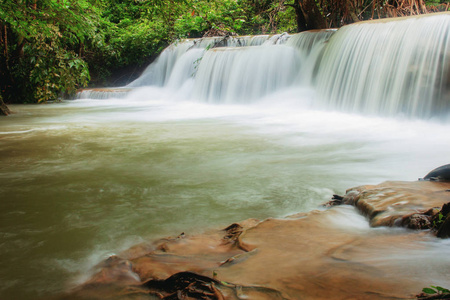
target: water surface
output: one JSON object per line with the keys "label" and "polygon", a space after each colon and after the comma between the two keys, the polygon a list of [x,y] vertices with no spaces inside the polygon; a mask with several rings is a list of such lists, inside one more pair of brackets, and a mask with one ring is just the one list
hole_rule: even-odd
{"label": "water surface", "polygon": [[[125,99],[67,101],[45,105],[18,105],[10,107],[16,113],[0,120],[0,291],[0,299],[36,299],[60,292],[87,278],[90,268],[104,258],[139,242],[169,235],[175,236],[182,232],[193,234],[209,228],[219,228],[246,218],[282,217],[293,213],[312,210],[330,198],[333,193],[344,194],[347,188],[363,184],[376,184],[386,180],[416,180],[433,168],[447,163],[450,146],[449,125],[441,121],[379,118],[308,109],[309,94],[305,91],[292,90],[277,94],[253,105],[212,105],[176,100],[158,88],[146,88]],[[292,100],[299,93],[305,93],[304,101]]]}

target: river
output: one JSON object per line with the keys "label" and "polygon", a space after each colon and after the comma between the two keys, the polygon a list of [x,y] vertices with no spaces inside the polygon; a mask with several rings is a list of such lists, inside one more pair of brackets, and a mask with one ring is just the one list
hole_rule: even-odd
{"label": "river", "polygon": [[362,114],[351,110],[329,109],[311,104],[321,96],[309,85],[292,86],[287,77],[278,87],[257,97],[257,101],[224,101],[238,96],[232,93],[222,97],[214,91],[214,97],[226,100],[211,103],[195,92],[198,88],[187,78],[179,88],[151,86],[136,87],[125,97],[99,100],[86,98],[42,105],[11,105],[12,115],[0,119],[0,283],[0,298],[5,300],[45,298],[82,282],[90,276],[89,270],[100,261],[137,243],[166,236],[176,236],[182,232],[193,234],[211,228],[220,228],[247,218],[283,217],[295,213],[316,209],[334,194],[344,194],[346,189],[363,184],[375,184],[388,180],[416,180],[435,167],[449,163],[450,125],[445,116],[413,116],[402,114]]}

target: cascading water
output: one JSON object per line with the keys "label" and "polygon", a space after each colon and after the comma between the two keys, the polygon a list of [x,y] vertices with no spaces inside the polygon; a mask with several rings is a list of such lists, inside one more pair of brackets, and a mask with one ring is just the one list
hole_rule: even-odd
{"label": "cascading water", "polygon": [[354,112],[362,112],[371,114],[390,115],[401,114],[426,118],[443,113],[448,113],[450,106],[449,80],[450,54],[450,14],[444,14],[431,17],[427,16],[387,22],[363,23],[343,27],[332,37],[324,53],[324,59],[321,63],[317,85],[319,100],[325,107]]}
{"label": "cascading water", "polygon": [[250,47],[242,49],[230,48],[220,48],[208,51],[202,59],[196,78],[193,94],[193,99],[199,99],[206,102],[229,103],[246,103],[263,97],[272,92],[291,86],[296,80],[301,63],[300,55],[294,48],[285,46],[264,46],[260,47]]}
{"label": "cascading water", "polygon": [[[448,113],[450,106],[449,72],[450,60],[450,14],[443,14],[378,22],[365,22],[346,26],[338,30],[311,31],[293,35],[284,34],[273,36],[220,37],[185,40],[169,46],[141,76],[125,88],[152,86],[161,86],[174,91],[193,81],[186,91],[186,97],[195,101],[218,103],[245,103],[254,102],[280,90],[299,87],[307,87],[316,91],[313,107],[388,116],[400,114],[411,117],[427,118]],[[103,98],[108,97],[97,90],[89,94],[83,93],[78,97]],[[118,97],[117,93],[109,93],[109,97]]]}
{"label": "cascading water", "polygon": [[[224,47],[258,46],[269,40],[269,35],[253,37],[252,36],[238,37],[216,37],[197,39],[190,39],[177,42],[171,45],[163,51],[154,63],[150,64],[139,78],[127,85],[127,87],[136,87],[153,85],[160,86],[164,86],[169,82],[172,75],[180,77],[179,71],[182,72],[181,76],[185,78],[193,75],[192,68],[197,67],[199,60],[205,51],[210,48]],[[173,73],[174,69],[181,59],[181,64],[185,66],[181,71],[179,66]],[[186,64],[190,64],[189,70],[186,70]]]}
{"label": "cascading water", "polygon": [[286,41],[286,45],[293,47],[303,52],[305,56],[309,55],[314,48],[319,44],[323,43],[323,42],[328,40],[336,31],[335,29],[331,29],[327,30],[309,31],[294,35]]}
{"label": "cascading water", "polygon": [[[292,36],[287,34],[232,37],[219,37],[196,39],[190,39],[174,43],[164,50],[154,63],[150,64],[140,77],[126,86],[126,89],[150,86],[157,86],[175,90],[181,87],[191,80],[195,81],[192,99],[210,102],[223,102],[246,103],[265,96],[283,88],[287,88],[297,82],[301,73],[300,65],[306,62],[313,47],[326,41],[334,31],[307,32]],[[105,90],[86,90],[78,94],[78,98],[95,98],[100,99],[122,97],[122,88],[115,88],[109,91]],[[292,38],[293,42],[289,43]]]}
{"label": "cascading water", "polygon": [[181,56],[183,56],[189,49],[196,48],[203,48],[204,43],[197,43],[193,40],[186,40],[179,43],[171,45],[163,51],[156,61],[148,66],[141,76],[129,84],[128,83],[128,87],[137,87],[150,85],[163,86],[169,78],[172,70],[175,64]]}

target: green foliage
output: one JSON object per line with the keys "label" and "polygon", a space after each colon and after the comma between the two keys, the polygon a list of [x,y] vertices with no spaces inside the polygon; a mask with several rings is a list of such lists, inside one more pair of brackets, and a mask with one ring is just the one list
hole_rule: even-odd
{"label": "green foliage", "polygon": [[433,227],[437,229],[439,229],[439,227],[443,224],[445,220],[445,216],[441,213],[443,212],[439,212],[439,213],[436,218],[433,222]]}
{"label": "green foliage", "polygon": [[164,21],[160,15],[151,15],[152,9],[149,9],[149,2],[143,1],[126,0],[122,1],[117,0],[104,3],[103,10],[100,16],[101,22],[97,30],[100,37],[99,41],[90,44],[84,55],[84,59],[88,62],[90,72],[94,80],[93,85],[107,85],[112,74],[120,72],[125,68],[131,66],[139,68],[145,65],[171,41],[170,36],[171,27]]}
{"label": "green foliage", "polygon": [[267,1],[245,0],[248,6],[252,7],[252,16],[249,23],[254,27],[254,32],[269,33],[297,32],[296,18],[295,11],[290,4],[294,1]]}
{"label": "green foliage", "polygon": [[188,14],[183,16],[174,23],[174,28],[176,35],[180,38],[186,37],[190,37],[194,38],[197,37],[201,37],[208,27],[207,23],[202,17],[194,15]]}
{"label": "green foliage", "polygon": [[450,290],[445,288],[443,288],[439,286],[430,286],[432,287],[423,288],[422,291],[423,293],[430,294],[439,294],[437,295],[446,294],[450,294]]}
{"label": "green foliage", "polygon": [[187,6],[185,12],[175,21],[175,33],[177,37],[201,37],[208,30],[213,28],[222,30],[240,35],[249,34],[274,33],[287,31],[294,32],[296,28],[295,21],[295,15],[292,9],[283,5],[283,1],[269,1],[233,0],[191,0]]}
{"label": "green foliage", "polygon": [[43,102],[57,99],[64,94],[72,94],[79,86],[86,86],[89,80],[87,65],[76,52],[77,48],[93,34],[96,23],[95,15],[90,9],[89,3],[85,1],[51,0],[29,1],[17,1],[5,0],[0,3],[0,24],[3,29],[1,41],[2,54],[0,56],[1,74],[2,78],[1,87],[1,92],[7,102]]}
{"label": "green foliage", "polygon": [[433,294],[437,293],[437,291],[431,288],[423,288],[422,291],[423,292],[427,294]]}

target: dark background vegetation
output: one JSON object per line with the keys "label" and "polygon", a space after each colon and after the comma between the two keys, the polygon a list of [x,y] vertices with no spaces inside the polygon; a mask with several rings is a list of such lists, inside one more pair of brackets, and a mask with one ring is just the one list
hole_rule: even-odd
{"label": "dark background vegetation", "polygon": [[449,4],[441,1],[407,0],[0,0],[0,102],[13,103],[38,103],[56,100],[73,95],[78,88],[89,86],[121,86],[137,77],[147,65],[168,45],[176,39],[200,37],[212,29],[226,34],[241,35],[256,34],[291,33],[314,29],[335,28],[361,20],[410,15],[449,10]]}

